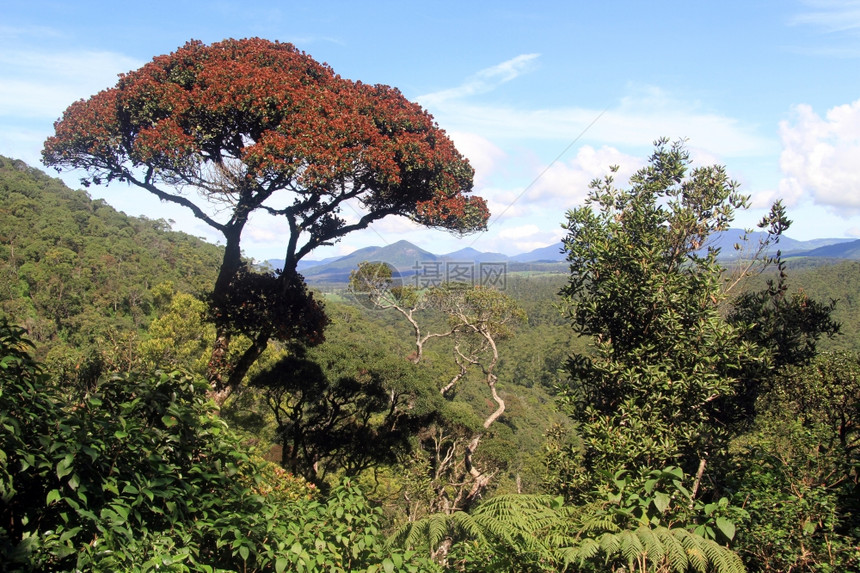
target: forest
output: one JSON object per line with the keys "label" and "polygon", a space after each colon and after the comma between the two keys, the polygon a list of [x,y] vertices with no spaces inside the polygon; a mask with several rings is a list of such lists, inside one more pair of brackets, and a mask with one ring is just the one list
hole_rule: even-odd
{"label": "forest", "polygon": [[[116,181],[187,209],[225,236],[221,247],[171,229],[169,221],[130,217],[17,159],[0,158],[0,560],[5,571],[608,571],[623,572],[848,571],[860,569],[860,307],[860,263],[783,259],[778,249],[791,215],[777,202],[759,225],[766,238],[728,265],[715,249],[701,250],[748,202],[721,166],[693,167],[684,143],[658,139],[647,165],[621,186],[612,169],[591,184],[586,203],[559,214],[569,272],[511,274],[501,290],[456,282],[422,287],[400,285],[387,265],[360,264],[338,292],[313,292],[295,268],[312,250],[389,214],[407,214],[421,224],[457,233],[480,232],[488,217],[484,200],[471,194],[471,168],[424,112],[390,88],[352,84],[288,45],[225,40],[216,50],[195,42],[120,79],[117,87],[71,105],[45,146],[45,164],[87,170],[85,184]],[[254,209],[287,219],[285,269],[271,269],[243,256],[240,237]],[[198,187],[230,217],[217,220],[193,201],[182,186]],[[339,217],[339,206],[360,199],[368,214],[356,224]],[[296,199],[286,207],[270,207],[269,197],[287,191]],[[231,86],[216,99],[211,86]]]}

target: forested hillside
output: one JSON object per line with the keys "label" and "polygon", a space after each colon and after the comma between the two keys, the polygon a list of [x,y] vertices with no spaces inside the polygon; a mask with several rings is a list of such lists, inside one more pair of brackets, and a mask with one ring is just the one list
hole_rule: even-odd
{"label": "forested hillside", "polygon": [[[771,267],[725,294],[728,274],[709,256],[692,256],[663,234],[643,190],[601,189],[614,198],[603,206],[596,191],[589,206],[567,214],[573,274],[509,274],[501,291],[452,285],[424,290],[393,285],[383,274],[353,273],[351,290],[325,296],[326,340],[307,344],[270,343],[243,383],[225,398],[205,381],[215,330],[207,301],[222,259],[222,249],[171,229],[165,221],[129,217],[19,161],[0,157],[0,346],[0,420],[2,520],[0,557],[7,570],[488,571],[782,571],[851,570],[860,564],[858,497],[860,361],[855,353],[858,349],[860,264]],[[682,151],[662,148],[659,164],[685,165]],[[689,215],[696,209],[669,189],[666,197]],[[233,358],[249,343],[236,335]],[[646,256],[661,249],[677,258]],[[706,207],[697,220],[712,225]]]}
{"label": "forested hillside", "polygon": [[0,306],[5,314],[24,327],[37,345],[37,356],[54,366],[67,370],[101,372],[99,352],[108,348],[116,353],[115,360],[123,360],[123,347],[132,336],[146,328],[175,291],[203,295],[210,289],[219,265],[221,249],[184,233],[171,231],[167,221],[126,216],[100,200],[93,200],[83,191],[73,191],[59,180],[16,160],[0,157]]}

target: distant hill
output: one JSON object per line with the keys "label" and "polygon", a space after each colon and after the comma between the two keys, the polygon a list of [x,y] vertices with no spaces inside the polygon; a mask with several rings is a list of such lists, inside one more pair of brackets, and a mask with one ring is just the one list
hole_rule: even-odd
{"label": "distant hill", "polygon": [[826,245],[806,251],[802,251],[792,252],[791,255],[797,257],[806,257],[860,260],[860,240],[849,240],[849,241]]}
{"label": "distant hill", "polygon": [[567,260],[563,250],[563,243],[560,242],[552,245],[536,249],[527,253],[512,256],[510,260],[524,263],[531,262],[559,262]]}
{"label": "distant hill", "polygon": [[344,283],[348,281],[350,273],[362,262],[367,261],[386,262],[393,266],[404,276],[415,274],[416,268],[420,269],[422,264],[430,262],[435,263],[442,258],[428,252],[407,241],[403,240],[383,247],[367,247],[356,251],[351,254],[323,264],[306,267],[300,270],[309,283]]}
{"label": "distant hill", "polygon": [[[470,266],[478,279],[482,266],[487,269],[492,265],[504,265],[507,272],[538,271],[563,271],[566,258],[561,242],[524,253],[512,255],[494,252],[483,252],[469,247],[450,253],[439,255],[431,253],[405,240],[383,247],[366,247],[343,257],[325,259],[321,261],[303,261],[298,268],[309,283],[347,283],[350,272],[362,261],[384,261],[395,267],[403,277],[425,273],[431,268],[445,276],[450,272]],[[778,245],[771,247],[772,252],[779,248],[785,258],[802,257],[841,259],[860,259],[860,240],[833,238],[825,238],[802,241],[783,236]],[[759,231],[748,234],[746,244],[742,240],[745,230],[733,228],[713,237],[701,251],[704,255],[708,246],[720,249],[720,259],[726,261],[751,256],[766,234]],[[282,260],[271,260],[271,265],[276,268],[283,264]]]}
{"label": "distant hill", "polygon": [[492,262],[506,261],[511,258],[503,254],[495,252],[482,252],[470,247],[440,256],[445,261]]}

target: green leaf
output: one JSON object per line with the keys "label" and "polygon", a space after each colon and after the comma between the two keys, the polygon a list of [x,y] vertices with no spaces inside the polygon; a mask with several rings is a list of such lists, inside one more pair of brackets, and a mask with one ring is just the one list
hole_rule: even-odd
{"label": "green leaf", "polygon": [[175,426],[178,423],[175,417],[168,415],[164,415],[161,419],[162,423],[168,428]]}
{"label": "green leaf", "polygon": [[249,556],[250,551],[249,550],[247,546],[243,545],[239,548],[239,554],[243,561],[247,561]]}
{"label": "green leaf", "polygon": [[56,470],[56,474],[59,479],[61,479],[67,475],[72,472],[73,454],[67,454],[64,458],[57,463]]}
{"label": "green leaf", "polygon": [[671,498],[670,495],[663,492],[656,492],[653,502],[657,510],[661,513],[665,512],[668,507],[669,507]]}
{"label": "green leaf", "polygon": [[734,539],[735,531],[735,526],[733,522],[725,518],[721,517],[716,517],[716,525],[719,530],[730,540]]}
{"label": "green leaf", "polygon": [[49,505],[52,503],[61,499],[61,495],[59,490],[53,488],[47,495],[46,500],[46,504]]}
{"label": "green leaf", "polygon": [[289,563],[287,559],[283,557],[280,557],[276,559],[275,565],[275,569],[276,573],[283,573]]}

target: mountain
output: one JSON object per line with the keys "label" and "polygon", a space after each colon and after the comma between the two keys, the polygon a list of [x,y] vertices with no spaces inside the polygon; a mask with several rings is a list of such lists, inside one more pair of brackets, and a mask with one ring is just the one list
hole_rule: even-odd
{"label": "mountain", "polygon": [[849,240],[827,245],[805,251],[793,252],[791,256],[802,257],[830,258],[839,259],[845,259],[860,260],[860,240]]}
{"label": "mountain", "polygon": [[468,247],[451,253],[439,256],[444,260],[450,261],[485,262],[503,262],[509,260],[509,256],[495,252],[482,252],[470,247]]}
{"label": "mountain", "polygon": [[403,240],[383,247],[366,247],[330,262],[311,266],[300,270],[308,283],[340,283],[348,281],[350,273],[363,261],[385,262],[396,268],[402,276],[413,275],[427,263],[433,263],[440,261],[440,257],[422,249],[407,241]]}
{"label": "mountain", "polygon": [[[349,274],[362,261],[380,261],[390,263],[402,277],[423,277],[422,282],[433,282],[437,280],[456,280],[473,281],[477,284],[486,273],[498,273],[502,267],[505,272],[532,271],[557,271],[566,258],[562,242],[512,256],[494,252],[483,252],[470,247],[442,255],[434,254],[404,240],[384,247],[367,247],[356,251],[347,256],[300,263],[299,269],[309,283],[342,283],[348,281]],[[860,240],[833,238],[825,238],[802,241],[783,236],[776,247],[771,247],[771,252],[779,247],[784,257],[798,257],[860,259]],[[724,232],[714,235],[700,252],[704,254],[708,246],[720,249],[720,260],[728,261],[752,255],[761,240],[767,238],[765,233],[756,231],[748,234],[746,244],[742,240],[745,230],[733,228]],[[276,269],[282,264],[282,260],[273,260],[269,263]],[[735,245],[741,245],[741,249],[735,249]]]}
{"label": "mountain", "polygon": [[530,262],[561,262],[567,260],[563,250],[563,243],[559,242],[555,244],[536,249],[526,253],[522,253],[511,257],[512,261],[525,263]]}

